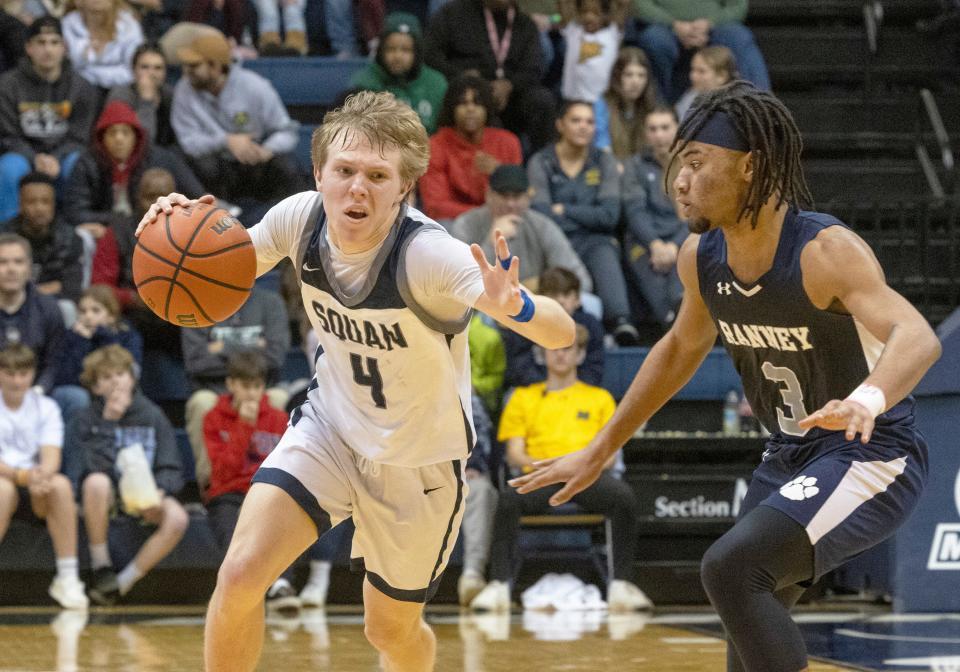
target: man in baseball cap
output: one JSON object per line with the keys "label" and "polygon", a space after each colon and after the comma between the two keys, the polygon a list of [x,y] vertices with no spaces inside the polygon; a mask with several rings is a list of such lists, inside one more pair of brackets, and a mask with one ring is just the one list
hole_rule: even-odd
{"label": "man in baseball cap", "polygon": [[297,122],[291,120],[277,92],[269,81],[258,74],[231,63],[231,48],[223,33],[206,31],[195,33],[190,41],[182,44],[175,50],[184,74],[175,87],[171,115],[171,122],[179,143],[187,155],[192,168],[208,190],[218,197],[230,201],[249,199],[265,202],[275,201],[302,187],[307,189],[307,182],[299,170],[292,153],[298,142]]}

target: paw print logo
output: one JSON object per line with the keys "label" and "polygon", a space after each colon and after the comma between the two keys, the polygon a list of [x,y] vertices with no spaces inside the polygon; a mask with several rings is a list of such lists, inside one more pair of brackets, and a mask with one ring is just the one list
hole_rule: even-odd
{"label": "paw print logo", "polygon": [[802,501],[814,497],[819,493],[819,489],[816,485],[817,481],[817,477],[808,477],[801,475],[781,487],[780,494],[789,499],[795,501]]}

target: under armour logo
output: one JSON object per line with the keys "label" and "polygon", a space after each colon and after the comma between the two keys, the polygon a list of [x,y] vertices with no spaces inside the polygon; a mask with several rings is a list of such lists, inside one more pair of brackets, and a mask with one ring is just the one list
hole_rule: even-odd
{"label": "under armour logo", "polygon": [[717,282],[717,293],[721,295],[731,295],[731,283]]}

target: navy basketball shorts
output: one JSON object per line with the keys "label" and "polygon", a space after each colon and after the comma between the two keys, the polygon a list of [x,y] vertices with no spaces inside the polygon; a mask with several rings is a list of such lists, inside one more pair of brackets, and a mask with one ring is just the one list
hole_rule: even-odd
{"label": "navy basketball shorts", "polygon": [[755,470],[739,515],[745,515],[758,505],[770,506],[786,514],[805,528],[814,550],[814,581],[890,536],[907,519],[920,498],[927,475],[928,463],[926,442],[911,422],[876,427],[869,443],[864,446],[858,438],[848,442],[842,432],[830,432],[814,439],[793,443],[779,439],[767,443],[762,462]]}
{"label": "navy basketball shorts", "polygon": [[351,555],[353,566],[364,570],[371,584],[389,597],[406,602],[424,603],[433,598],[458,536],[468,489],[463,476],[464,460],[446,461],[419,467],[396,466],[369,461],[352,449],[305,403],[303,413],[295,425],[289,426],[278,444],[254,475],[253,483],[266,483],[282,488],[312,517],[320,534],[351,516],[355,525]]}

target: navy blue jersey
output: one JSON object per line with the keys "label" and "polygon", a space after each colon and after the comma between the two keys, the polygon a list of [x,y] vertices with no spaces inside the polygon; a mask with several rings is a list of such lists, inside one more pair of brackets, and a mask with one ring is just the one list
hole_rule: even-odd
{"label": "navy blue jersey", "polygon": [[[742,380],[745,394],[759,420],[771,433],[783,435],[790,440],[819,438],[825,431],[817,428],[805,431],[797,423],[832,399],[843,399],[868,377],[884,346],[852,316],[819,309],[810,301],[803,286],[800,258],[805,245],[829,226],[845,226],[834,217],[822,213],[787,211],[772,268],[749,286],[738,282],[728,265],[725,239],[722,229],[713,229],[702,235],[698,247],[697,264],[700,292]],[[878,426],[912,419],[913,399],[908,397],[876,419]]]}

